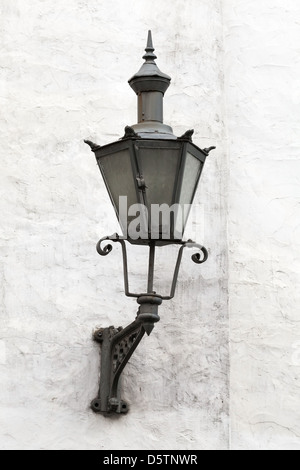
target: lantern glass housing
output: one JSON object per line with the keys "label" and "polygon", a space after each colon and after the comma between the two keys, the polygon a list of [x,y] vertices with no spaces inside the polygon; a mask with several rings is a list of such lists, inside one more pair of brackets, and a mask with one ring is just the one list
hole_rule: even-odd
{"label": "lantern glass housing", "polygon": [[204,152],[192,143],[183,140],[151,139],[129,139],[100,147],[95,152],[97,161],[125,238],[133,244],[147,243],[152,240],[159,240],[161,244],[173,243],[182,239],[190,208],[192,204],[206,156]]}

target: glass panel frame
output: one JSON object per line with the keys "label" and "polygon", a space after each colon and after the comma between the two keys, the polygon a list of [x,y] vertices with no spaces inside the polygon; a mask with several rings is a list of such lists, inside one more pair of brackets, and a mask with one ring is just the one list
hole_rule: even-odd
{"label": "glass panel frame", "polygon": [[[164,139],[144,139],[135,141],[135,148],[137,164],[141,177],[146,179],[145,180],[146,187],[147,185],[147,179],[144,173],[143,162],[143,157],[144,149],[150,153],[153,152],[153,155],[160,152],[165,152],[165,156],[170,157],[169,153],[174,152],[174,156],[177,160],[175,167],[175,172],[173,166],[172,185],[171,191],[169,194],[170,199],[169,202],[171,207],[175,203],[176,191],[178,184],[178,179],[181,167],[183,142],[178,140]],[[144,192],[143,191],[144,202],[148,211],[148,217],[149,225],[148,223],[149,240],[164,240],[164,235],[170,232],[170,237],[167,239],[169,243],[174,239],[174,218],[171,216],[169,231],[167,228],[165,232],[161,230],[154,232],[151,230],[153,229],[151,217],[151,201],[148,196],[147,187]],[[160,205],[167,201],[160,201],[159,204]],[[158,201],[154,203],[158,205]],[[151,159],[151,156],[147,157]]]}
{"label": "glass panel frame", "polygon": [[131,221],[127,212],[127,223],[125,227],[122,221],[116,204],[110,188],[109,182],[101,165],[101,159],[105,157],[111,156],[113,160],[113,156],[123,151],[129,152],[131,168],[132,181],[131,181],[134,186],[135,198],[134,204],[142,204],[144,203],[141,191],[138,186],[138,182],[137,177],[139,173],[137,168],[135,155],[133,147],[133,141],[128,139],[123,141],[115,142],[99,148],[95,153],[96,159],[107,190],[114,209],[125,238],[128,238],[128,226]]}
{"label": "glass panel frame", "polygon": [[[181,166],[176,193],[175,199],[177,204],[181,203],[180,202],[184,175],[185,168],[186,166],[187,154],[191,154],[194,157],[199,160],[200,164],[200,169],[199,174],[194,186],[190,203],[192,205],[198,186],[200,180],[204,165],[207,155],[197,146],[190,142],[184,142],[184,145],[182,153],[182,157]],[[182,225],[182,235],[184,234],[185,228],[189,216],[189,212],[185,218],[184,222]],[[177,228],[175,222],[174,230]]]}

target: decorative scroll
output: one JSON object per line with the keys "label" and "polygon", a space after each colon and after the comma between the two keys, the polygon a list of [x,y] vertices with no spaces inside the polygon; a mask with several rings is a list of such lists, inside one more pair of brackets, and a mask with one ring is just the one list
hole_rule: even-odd
{"label": "decorative scroll", "polygon": [[201,251],[203,256],[202,257],[200,253],[196,253],[192,255],[191,259],[192,259],[194,263],[199,264],[201,264],[207,261],[208,257],[208,252],[206,248],[205,247],[195,243],[193,241],[189,240],[188,240],[185,245],[187,247],[193,248],[197,248]]}
{"label": "decorative scroll", "polygon": [[206,248],[201,245],[195,243],[191,240],[186,241],[188,242],[182,242],[182,246],[179,250],[176,264],[174,272],[172,284],[170,294],[169,296],[163,296],[162,299],[165,300],[170,300],[174,297],[175,293],[179,270],[182,258],[183,251],[185,247],[192,248],[197,248],[202,252],[203,256],[203,259],[200,254],[201,253],[196,253],[192,255],[191,259],[197,264],[201,264],[205,262],[208,258],[208,253],[206,249]]}
{"label": "decorative scroll", "polygon": [[104,248],[101,247],[101,245],[104,241],[108,240],[117,241],[119,240],[119,238],[118,234],[115,234],[111,236],[102,237],[104,238],[100,239],[96,246],[96,249],[99,255],[104,256],[108,255],[112,250],[113,248],[111,244],[108,244],[104,246]]}
{"label": "decorative scroll", "polygon": [[111,252],[113,248],[111,244],[106,245],[102,249],[101,245],[104,241],[109,240],[120,243],[122,247],[123,265],[124,284],[125,296],[137,298],[141,295],[139,294],[135,294],[130,292],[129,290],[128,271],[127,254],[125,242],[119,235],[115,233],[111,236],[104,237],[98,241],[96,248],[98,253],[102,256],[106,256]]}

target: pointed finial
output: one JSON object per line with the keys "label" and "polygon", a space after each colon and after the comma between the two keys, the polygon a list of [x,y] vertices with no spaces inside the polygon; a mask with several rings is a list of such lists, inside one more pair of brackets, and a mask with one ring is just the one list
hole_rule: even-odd
{"label": "pointed finial", "polygon": [[146,53],[143,57],[144,60],[145,58],[146,63],[155,63],[154,60],[158,57],[154,54],[154,50],[155,50],[153,46],[152,35],[151,30],[148,31],[148,36],[146,48],[145,49]]}
{"label": "pointed finial", "polygon": [[[148,33],[147,44],[145,50],[146,52],[143,58],[145,61],[140,69],[134,76],[129,79],[129,84],[138,96],[143,92],[160,91],[163,95],[170,84],[171,79],[172,78],[160,71],[155,61],[156,57],[154,50],[151,31],[149,29]],[[157,120],[156,118],[153,120]]]}
{"label": "pointed finial", "polygon": [[154,328],[154,324],[150,322],[145,322],[142,324],[145,331],[148,336],[149,336]]}
{"label": "pointed finial", "polygon": [[147,46],[148,47],[152,48],[154,51],[152,37],[152,33],[151,30],[148,30]]}

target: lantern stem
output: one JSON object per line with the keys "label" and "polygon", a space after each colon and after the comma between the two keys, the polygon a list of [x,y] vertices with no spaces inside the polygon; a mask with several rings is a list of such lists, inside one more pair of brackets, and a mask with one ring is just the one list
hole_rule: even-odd
{"label": "lantern stem", "polygon": [[148,277],[148,282],[147,293],[155,293],[153,292],[154,274],[155,252],[155,242],[151,242],[150,245],[149,258]]}

